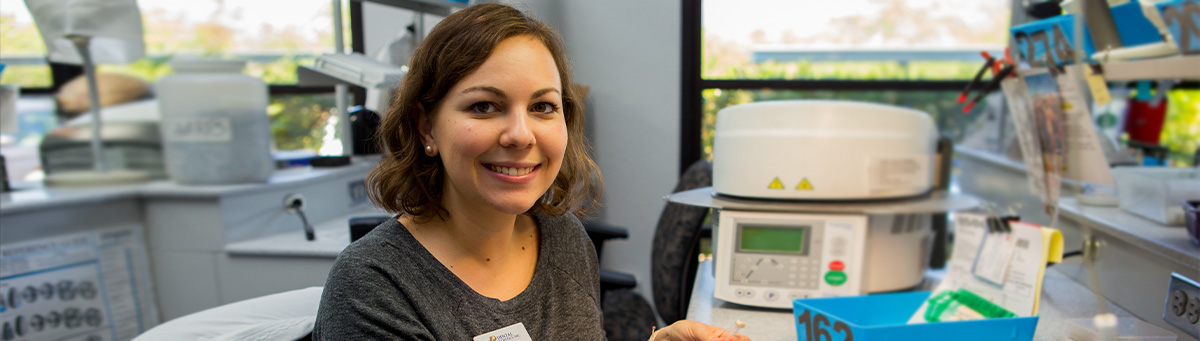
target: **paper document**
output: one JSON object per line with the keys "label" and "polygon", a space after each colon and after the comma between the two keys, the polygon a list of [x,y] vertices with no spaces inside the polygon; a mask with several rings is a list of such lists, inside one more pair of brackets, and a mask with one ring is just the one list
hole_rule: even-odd
{"label": "paper document", "polygon": [[27,242],[0,245],[0,324],[6,341],[10,335],[17,340],[129,340],[158,323],[149,277],[148,264],[142,237],[137,228],[131,227],[65,235]]}
{"label": "paper document", "polygon": [[1114,180],[1106,157],[1100,144],[1098,133],[1091,117],[1084,93],[1079,85],[1085,71],[1081,65],[1070,65],[1065,67],[1065,73],[1055,78],[1063,101],[1063,112],[1066,117],[1066,134],[1065,138],[1067,163],[1065,176],[1070,179],[1091,183],[1099,184],[1114,185]]}
{"label": "paper document", "polygon": [[1042,68],[1041,70],[1021,70],[1021,76],[1007,79],[1001,83],[1012,115],[1015,127],[1026,166],[1030,189],[1041,198],[1047,212],[1051,214],[1053,206],[1057,208],[1063,174],[1069,171],[1068,157],[1071,151],[1068,147],[1069,133],[1067,115],[1063,110],[1067,105],[1062,99],[1056,77]]}

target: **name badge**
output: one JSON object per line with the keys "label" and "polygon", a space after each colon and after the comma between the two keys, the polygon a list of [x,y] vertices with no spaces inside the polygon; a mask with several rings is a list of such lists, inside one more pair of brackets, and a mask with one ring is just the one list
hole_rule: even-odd
{"label": "name badge", "polygon": [[522,323],[518,323],[506,327],[482,334],[474,337],[473,341],[532,341],[532,340],[528,332]]}

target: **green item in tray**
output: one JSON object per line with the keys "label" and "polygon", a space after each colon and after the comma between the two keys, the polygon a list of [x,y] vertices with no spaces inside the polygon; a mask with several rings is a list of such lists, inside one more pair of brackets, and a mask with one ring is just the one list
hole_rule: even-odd
{"label": "green item in tray", "polygon": [[940,292],[927,300],[928,304],[924,315],[927,322],[934,322],[999,318],[1016,317],[1017,315],[996,304],[965,289],[958,289]]}

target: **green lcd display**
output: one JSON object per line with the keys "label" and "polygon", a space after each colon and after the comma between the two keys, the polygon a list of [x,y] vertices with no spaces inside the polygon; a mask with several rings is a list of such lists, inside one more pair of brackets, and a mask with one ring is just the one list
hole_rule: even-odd
{"label": "green lcd display", "polygon": [[782,227],[776,226],[753,226],[741,225],[740,248],[741,251],[775,252],[804,254],[806,246],[804,238],[811,226]]}

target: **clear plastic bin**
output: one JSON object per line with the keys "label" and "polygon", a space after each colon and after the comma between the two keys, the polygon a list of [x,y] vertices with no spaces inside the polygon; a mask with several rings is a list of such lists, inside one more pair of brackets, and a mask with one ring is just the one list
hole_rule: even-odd
{"label": "clear plastic bin", "polygon": [[177,183],[188,185],[211,185],[267,182],[275,167],[271,154],[272,141],[269,119],[267,113],[268,93],[266,84],[260,79],[240,73],[246,62],[233,60],[184,60],[171,62],[177,73],[161,78],[155,86],[160,107],[163,147],[170,178]]}
{"label": "clear plastic bin", "polygon": [[1185,200],[1200,200],[1200,173],[1190,168],[1155,168],[1117,168],[1113,171],[1117,186],[1119,201],[1119,207],[1124,210],[1155,221],[1165,225],[1178,226],[1184,225],[1184,213],[1181,202]]}
{"label": "clear plastic bin", "polygon": [[[1177,341],[1176,334],[1135,318],[1117,318],[1117,335],[1116,340],[1123,341]],[[1092,318],[1081,318],[1067,320],[1069,336],[1069,340],[1078,341],[1085,341],[1100,340],[1099,335]]]}

